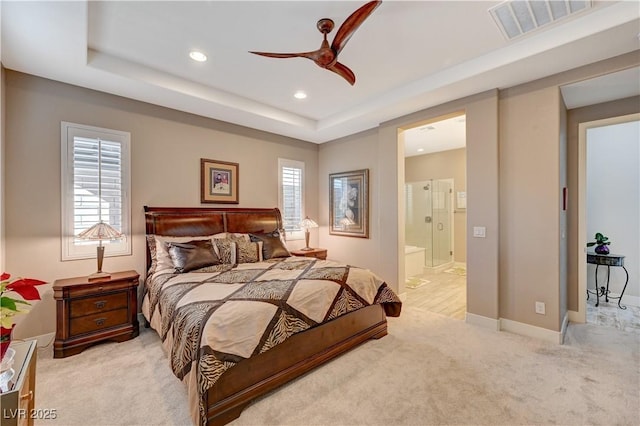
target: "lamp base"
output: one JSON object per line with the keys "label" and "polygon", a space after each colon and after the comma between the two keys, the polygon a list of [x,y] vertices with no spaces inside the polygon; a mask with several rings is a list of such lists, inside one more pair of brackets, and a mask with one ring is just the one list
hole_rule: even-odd
{"label": "lamp base", "polygon": [[315,249],[310,247],[309,247],[305,247],[299,250],[304,251],[310,251]]}
{"label": "lamp base", "polygon": [[106,272],[96,272],[88,276],[89,281],[96,280],[104,279],[106,278],[110,278],[111,274]]}

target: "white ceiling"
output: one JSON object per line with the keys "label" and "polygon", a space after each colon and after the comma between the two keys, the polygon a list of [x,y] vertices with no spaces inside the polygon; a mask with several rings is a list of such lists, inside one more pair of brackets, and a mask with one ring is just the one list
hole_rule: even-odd
{"label": "white ceiling", "polygon": [[405,157],[429,154],[442,151],[463,148],[466,146],[466,115],[460,115],[426,124],[423,124],[403,131],[404,149]]}
{"label": "white ceiling", "polygon": [[[7,68],[313,142],[320,143],[377,126],[380,123],[421,109],[494,88],[504,88],[639,49],[640,11],[637,1],[593,1],[593,8],[511,41],[506,41],[487,10],[500,2],[490,1],[384,1],[355,33],[340,55],[340,61],[353,70],[358,78],[354,87],[335,74],[322,69],[304,58],[274,59],[251,55],[248,51],[298,52],[318,49],[322,38],[315,26],[318,18],[333,18],[337,27],[365,1],[256,1],[139,2],[119,1],[26,2],[1,0],[1,61]],[[207,63],[197,63],[188,58],[189,49],[199,49],[209,56]],[[309,96],[302,101],[292,98],[296,90],[305,90]]]}

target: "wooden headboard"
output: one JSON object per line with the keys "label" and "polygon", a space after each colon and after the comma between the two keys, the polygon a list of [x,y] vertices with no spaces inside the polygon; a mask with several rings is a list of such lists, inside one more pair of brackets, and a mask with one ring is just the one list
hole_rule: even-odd
{"label": "wooden headboard", "polygon": [[[281,213],[278,208],[220,208],[154,207],[144,206],[146,235],[181,236],[198,236],[211,235],[223,232],[244,233],[266,233],[283,228]],[[146,249],[147,269],[151,261],[149,248],[147,244]]]}

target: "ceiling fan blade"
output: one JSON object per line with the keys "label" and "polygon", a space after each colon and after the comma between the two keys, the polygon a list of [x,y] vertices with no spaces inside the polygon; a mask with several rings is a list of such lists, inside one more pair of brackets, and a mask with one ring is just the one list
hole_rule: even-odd
{"label": "ceiling fan blade", "polygon": [[276,58],[285,58],[300,57],[304,54],[300,53],[280,53],[260,52],[251,51],[248,53],[250,53],[262,56]]}
{"label": "ceiling fan blade", "polygon": [[326,68],[327,69],[334,72],[342,77],[346,80],[352,85],[354,85],[356,80],[355,74],[349,68],[342,64],[337,61],[335,64]]}
{"label": "ceiling fan blade", "polygon": [[337,55],[342,50],[353,34],[366,19],[383,1],[370,1],[351,14],[344,22],[339,29],[332,43],[331,47]]}
{"label": "ceiling fan blade", "polygon": [[288,58],[301,57],[310,59],[316,61],[318,57],[318,52],[316,51],[309,52],[289,53],[282,53],[262,52],[250,51],[249,53],[267,57],[278,58]]}

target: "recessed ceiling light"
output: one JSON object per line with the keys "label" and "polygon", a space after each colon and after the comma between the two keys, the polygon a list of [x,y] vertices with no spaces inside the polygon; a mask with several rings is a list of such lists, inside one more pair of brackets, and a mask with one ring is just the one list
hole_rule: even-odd
{"label": "recessed ceiling light", "polygon": [[430,125],[426,126],[424,126],[419,128],[419,130],[424,131],[428,131],[435,130],[435,127]]}
{"label": "recessed ceiling light", "polygon": [[424,149],[422,148],[417,149],[418,152],[424,152]]}
{"label": "recessed ceiling light", "polygon": [[306,92],[299,90],[294,95],[295,98],[298,99],[305,99],[307,96]]}
{"label": "recessed ceiling light", "polygon": [[194,50],[189,53],[189,55],[191,58],[192,59],[199,62],[203,62],[207,60],[207,56],[204,53],[197,51]]}

